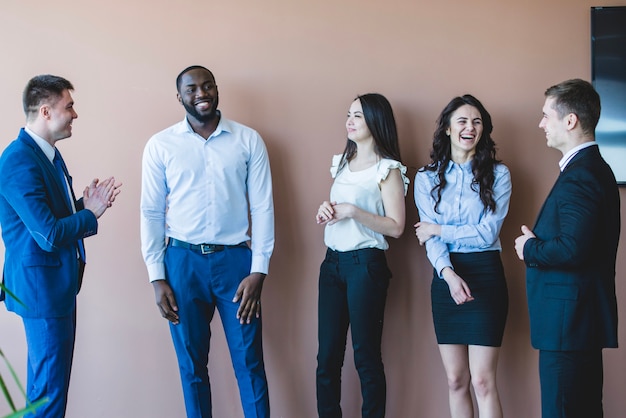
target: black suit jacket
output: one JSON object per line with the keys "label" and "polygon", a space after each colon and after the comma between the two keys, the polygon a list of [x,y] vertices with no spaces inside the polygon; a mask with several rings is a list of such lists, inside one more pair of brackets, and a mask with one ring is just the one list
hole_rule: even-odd
{"label": "black suit jacket", "polygon": [[524,259],[527,267],[526,278],[532,345],[537,349],[555,351],[586,350],[617,346],[617,305],[615,293],[615,263],[620,231],[620,205],[619,192],[613,172],[601,156],[598,147],[594,145],[579,151],[559,176],[541,210],[533,230],[536,237],[527,241],[524,247]]}

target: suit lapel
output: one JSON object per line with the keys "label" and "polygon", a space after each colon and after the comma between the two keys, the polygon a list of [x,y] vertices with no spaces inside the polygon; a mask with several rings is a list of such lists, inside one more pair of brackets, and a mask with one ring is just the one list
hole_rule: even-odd
{"label": "suit lapel", "polygon": [[564,172],[576,167],[577,163],[586,158],[600,157],[599,149],[597,145],[592,145],[579,151],[569,162],[565,167]]}
{"label": "suit lapel", "polygon": [[559,181],[563,175],[562,171],[557,178],[554,184],[546,198],[536,218],[535,225],[532,230],[535,230],[549,201],[552,195],[558,187]]}
{"label": "suit lapel", "polygon": [[[67,187],[64,179],[60,177],[54,165],[48,158],[36,142],[29,136],[23,128],[19,134],[18,139],[31,149],[36,160],[42,168],[44,177],[48,179],[52,179],[52,183],[56,184],[56,190],[51,190],[51,196],[56,200],[61,200],[70,215],[74,213],[74,209],[67,197]],[[76,245],[79,256],[79,289],[82,282],[82,273],[84,269],[85,257],[85,252],[83,240],[79,239]],[[67,170],[67,168],[57,149],[56,151],[60,158],[61,165],[69,185],[70,198],[76,201],[72,186],[72,179]]]}
{"label": "suit lapel", "polygon": [[555,182],[551,190],[545,200],[539,212],[535,223],[535,227],[536,227],[548,202],[553,194],[558,188],[560,181],[568,171],[576,166],[578,162],[579,162],[585,158],[592,158],[595,154],[599,155],[599,151],[598,147],[594,145],[595,146],[590,146],[581,150],[569,161],[564,170],[560,173]]}
{"label": "suit lapel", "polygon": [[[59,178],[56,170],[52,162],[51,162],[36,142],[22,129],[19,134],[18,139],[21,141],[31,149],[38,163],[42,168],[44,175],[47,179],[52,179],[52,182],[55,184],[56,190],[51,190],[52,195],[62,201],[70,213],[72,213],[72,209],[69,205],[69,201],[65,198],[67,187],[62,183],[63,179]],[[68,175],[68,179],[71,187],[71,179]],[[72,199],[73,197],[73,191],[72,193]]]}

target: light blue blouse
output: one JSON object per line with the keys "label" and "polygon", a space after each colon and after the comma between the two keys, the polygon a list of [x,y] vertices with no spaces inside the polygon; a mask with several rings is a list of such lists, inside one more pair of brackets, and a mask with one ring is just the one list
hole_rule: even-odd
{"label": "light blue blouse", "polygon": [[436,171],[418,171],[415,178],[414,197],[421,221],[441,225],[441,236],[434,236],[425,243],[429,260],[440,276],[444,267],[452,267],[449,252],[467,253],[494,250],[501,250],[499,235],[503,222],[508,212],[512,187],[509,169],[504,164],[497,164],[494,169],[495,178],[493,187],[496,206],[495,212],[485,209],[478,192],[478,184],[472,189],[473,174],[471,168],[471,160],[461,165],[450,161],[445,173],[447,184],[443,191],[437,214],[434,209],[436,202],[430,192],[438,180]]}

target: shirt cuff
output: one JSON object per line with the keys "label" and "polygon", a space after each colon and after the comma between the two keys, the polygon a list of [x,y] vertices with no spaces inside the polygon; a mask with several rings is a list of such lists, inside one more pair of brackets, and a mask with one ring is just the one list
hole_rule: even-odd
{"label": "shirt cuff", "polygon": [[437,273],[440,279],[443,279],[442,272],[445,267],[449,267],[453,269],[454,269],[449,258],[450,257],[440,257],[435,264],[435,268]]}
{"label": "shirt cuff", "polygon": [[149,279],[151,283],[152,282],[158,280],[166,280],[164,264],[162,263],[155,263],[153,264],[147,265]]}
{"label": "shirt cuff", "polygon": [[255,272],[262,273],[267,275],[269,268],[269,264],[270,258],[260,255],[253,255],[251,262],[251,268],[250,273]]}

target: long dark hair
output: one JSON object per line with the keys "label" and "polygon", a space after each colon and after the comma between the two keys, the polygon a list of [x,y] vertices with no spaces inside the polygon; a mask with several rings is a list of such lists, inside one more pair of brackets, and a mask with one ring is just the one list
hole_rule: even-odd
{"label": "long dark hair", "polygon": [[474,176],[472,183],[472,189],[478,192],[485,209],[495,211],[496,203],[493,196],[494,168],[500,161],[496,159],[495,143],[491,137],[493,127],[491,116],[479,100],[471,95],[467,94],[452,99],[441,113],[437,121],[437,126],[433,138],[433,147],[430,154],[431,163],[419,170],[437,172],[438,181],[431,191],[431,195],[436,201],[435,210],[438,214],[438,207],[441,200],[441,194],[446,185],[445,172],[451,159],[451,145],[450,138],[446,133],[450,125],[451,117],[456,110],[465,105],[473,106],[480,112],[483,126],[483,131],[480,139],[476,147],[475,154],[470,165]]}
{"label": "long dark hair", "polygon": [[[381,157],[395,160],[401,162],[396,123],[390,103],[383,95],[376,93],[369,93],[357,96],[354,100],[359,100],[361,104],[365,121],[368,128],[374,140],[376,153]],[[339,165],[339,170],[356,155],[357,148],[356,143],[349,139],[348,140]]]}

